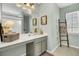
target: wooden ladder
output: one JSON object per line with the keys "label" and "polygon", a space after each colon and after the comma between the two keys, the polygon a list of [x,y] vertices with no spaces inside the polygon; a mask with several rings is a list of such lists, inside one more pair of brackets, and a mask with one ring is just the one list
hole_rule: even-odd
{"label": "wooden ladder", "polygon": [[[68,48],[69,46],[69,42],[67,29],[67,25],[66,18],[64,22],[61,22],[59,18],[58,22],[59,24],[59,35],[60,43],[60,47],[62,47],[62,41],[66,41]],[[61,39],[64,38],[65,38],[66,36],[66,39]]]}

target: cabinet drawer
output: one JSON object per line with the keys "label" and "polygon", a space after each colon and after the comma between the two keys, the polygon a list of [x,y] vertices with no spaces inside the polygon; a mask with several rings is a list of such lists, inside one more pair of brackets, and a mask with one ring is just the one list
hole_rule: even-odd
{"label": "cabinet drawer", "polygon": [[34,42],[35,44],[47,39],[46,35],[45,37],[38,38],[34,40]]}
{"label": "cabinet drawer", "polygon": [[45,40],[47,40],[47,36],[43,37],[42,36],[42,41]]}
{"label": "cabinet drawer", "polygon": [[35,45],[36,44],[42,41],[42,38],[38,38],[34,40]]}

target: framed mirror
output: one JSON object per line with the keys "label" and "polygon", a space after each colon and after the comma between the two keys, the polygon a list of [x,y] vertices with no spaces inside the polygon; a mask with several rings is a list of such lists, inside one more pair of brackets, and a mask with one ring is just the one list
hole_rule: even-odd
{"label": "framed mirror", "polygon": [[47,23],[47,15],[45,15],[41,17],[41,25],[46,25]]}
{"label": "framed mirror", "polygon": [[37,26],[37,18],[33,18],[32,22],[33,26]]}

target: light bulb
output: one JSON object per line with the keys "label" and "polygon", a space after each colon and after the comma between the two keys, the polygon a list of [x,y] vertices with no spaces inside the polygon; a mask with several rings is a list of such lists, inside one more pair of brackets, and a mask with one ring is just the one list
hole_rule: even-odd
{"label": "light bulb", "polygon": [[22,7],[22,4],[21,3],[17,3],[16,6],[18,7]]}
{"label": "light bulb", "polygon": [[25,5],[29,7],[31,5],[28,3]]}
{"label": "light bulb", "polygon": [[27,9],[30,15],[32,13],[31,9]]}
{"label": "light bulb", "polygon": [[25,10],[27,8],[24,6],[21,8]]}
{"label": "light bulb", "polygon": [[33,5],[30,7],[33,9],[35,9],[35,6]]}

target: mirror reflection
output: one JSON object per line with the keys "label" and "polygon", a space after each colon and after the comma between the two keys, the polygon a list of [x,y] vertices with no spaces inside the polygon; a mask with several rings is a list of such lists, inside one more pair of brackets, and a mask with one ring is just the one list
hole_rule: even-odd
{"label": "mirror reflection", "polygon": [[[12,33],[12,32],[15,32],[15,33],[28,33],[29,32],[29,20],[31,16],[30,16],[30,13],[28,12],[28,10],[23,10],[22,8],[19,8],[16,3],[3,3],[1,4],[1,23],[2,23],[3,29],[5,34],[7,34],[7,33]],[[26,22],[26,24],[24,22]],[[26,27],[25,25],[27,25]],[[25,27],[24,26],[25,26]]]}

